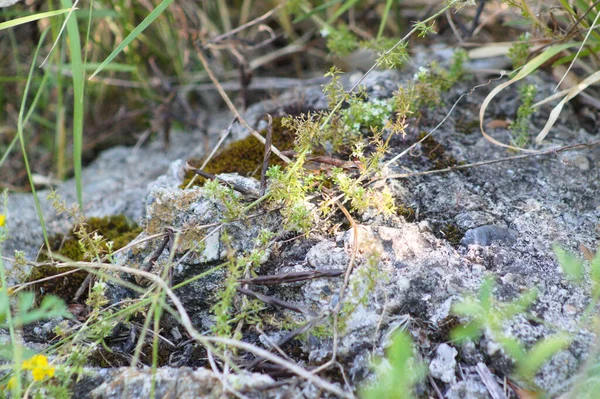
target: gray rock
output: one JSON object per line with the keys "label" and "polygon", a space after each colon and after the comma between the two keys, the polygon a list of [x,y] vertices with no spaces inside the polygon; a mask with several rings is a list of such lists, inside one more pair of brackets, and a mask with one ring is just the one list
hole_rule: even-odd
{"label": "gray rock", "polygon": [[458,353],[456,349],[444,343],[439,345],[436,351],[436,355],[429,365],[429,369],[432,376],[446,383],[451,383],[456,381],[456,377],[455,372],[456,362],[455,358]]}
{"label": "gray rock", "polygon": [[235,373],[217,375],[211,371],[203,368],[199,369],[160,367],[154,376],[151,369],[133,370],[129,368],[122,368],[114,372],[110,379],[104,382],[90,392],[90,397],[94,399],[120,399],[126,397],[146,398],[151,396],[152,382],[155,381],[154,392],[156,397],[189,399],[196,398],[220,398],[229,393],[242,391],[250,393],[255,392],[265,392],[270,399],[278,396],[274,393],[269,394],[270,390],[263,389],[275,382],[271,377],[263,374],[248,374]]}
{"label": "gray rock", "polygon": [[486,225],[468,230],[461,241],[462,245],[467,246],[473,244],[484,246],[488,246],[493,244],[502,245],[510,245],[516,241],[518,234],[515,230],[503,227],[490,225]]}

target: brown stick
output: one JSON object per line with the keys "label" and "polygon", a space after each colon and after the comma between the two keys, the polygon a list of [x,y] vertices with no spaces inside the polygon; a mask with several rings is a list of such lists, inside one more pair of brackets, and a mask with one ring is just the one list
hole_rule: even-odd
{"label": "brown stick", "polygon": [[188,163],[186,163],[186,168],[192,171],[198,175],[207,179],[212,180],[217,180],[222,183],[228,186],[242,194],[251,197],[255,197],[255,193],[249,191],[239,185],[232,182],[227,181],[211,173],[205,172],[198,168],[193,167]]}
{"label": "brown stick", "polygon": [[585,143],[571,145],[536,153],[526,154],[492,160],[477,162],[465,165],[458,165],[442,169],[419,172],[400,174],[391,174],[381,179],[375,180],[377,181],[389,179],[398,179],[424,175],[443,173],[480,166],[488,165],[503,162],[528,158],[555,154],[570,150],[575,150],[588,149],[598,145],[600,145],[600,140],[585,144]]}
{"label": "brown stick", "polygon": [[332,269],[330,270],[323,270],[307,271],[295,272],[273,275],[259,276],[254,278],[237,280],[240,284],[262,285],[273,285],[303,281],[324,277],[337,277],[345,273],[340,269]]}
{"label": "brown stick", "polygon": [[280,307],[299,313],[306,314],[312,316],[316,316],[315,312],[309,309],[305,309],[298,306],[289,302],[281,300],[277,298],[261,294],[241,287],[237,287],[236,290],[242,294],[254,298],[271,305]]}

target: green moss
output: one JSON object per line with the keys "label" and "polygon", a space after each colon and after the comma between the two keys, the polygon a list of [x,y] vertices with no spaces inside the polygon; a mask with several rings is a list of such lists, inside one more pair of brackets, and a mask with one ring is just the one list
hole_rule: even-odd
{"label": "green moss", "polygon": [[[445,149],[442,144],[437,141],[430,136],[421,143],[422,153],[432,162],[433,166],[430,170],[436,170],[443,169],[463,164],[462,162],[458,162],[452,155],[447,154]],[[422,132],[419,136],[419,140],[423,139],[427,134],[426,132]]]}
{"label": "green moss", "polygon": [[[251,135],[246,138],[232,143],[211,159],[203,171],[213,174],[228,173],[236,173],[247,177],[260,175],[264,154],[264,144]],[[293,149],[295,137],[294,132],[282,126],[282,118],[274,118],[272,127],[273,131],[272,139],[273,145],[282,151]],[[181,187],[184,188],[195,175],[193,171],[188,171]],[[200,167],[205,159],[192,159],[187,162],[196,167]],[[272,155],[270,159],[270,165],[282,164],[282,161],[276,156]],[[195,185],[202,186],[206,180],[198,176],[195,181]],[[266,135],[266,129],[259,132],[264,138]]]}
{"label": "green moss", "polygon": [[467,121],[463,118],[460,118],[455,124],[455,128],[456,132],[461,133],[467,135],[471,134],[479,130],[480,125],[480,121],[477,119]]}
{"label": "green moss", "polygon": [[415,211],[412,207],[403,205],[399,205],[397,206],[397,210],[396,212],[398,216],[402,216],[405,220],[407,222],[413,222],[415,219]]}
{"label": "green moss", "polygon": [[[106,244],[109,240],[113,242],[112,251],[117,250],[125,246],[141,233],[142,228],[131,222],[124,215],[119,215],[101,218],[93,217],[86,220],[86,231],[90,233],[96,232],[106,238],[100,245],[101,249],[108,251]],[[34,284],[33,289],[38,295],[38,299],[49,293],[56,295],[70,302],[88,274],[84,271],[78,271],[62,277],[54,278]],[[88,261],[73,229],[66,235],[56,235],[49,240],[53,252],[75,261]],[[45,265],[32,268],[26,282],[31,282],[65,273],[74,270],[74,268],[59,268],[49,265]],[[37,261],[42,262],[49,260],[45,254],[40,254]]]}
{"label": "green moss", "polygon": [[447,223],[440,231],[443,237],[450,242],[453,246],[457,247],[460,243],[461,240],[464,236],[464,232],[456,225],[452,223]]}

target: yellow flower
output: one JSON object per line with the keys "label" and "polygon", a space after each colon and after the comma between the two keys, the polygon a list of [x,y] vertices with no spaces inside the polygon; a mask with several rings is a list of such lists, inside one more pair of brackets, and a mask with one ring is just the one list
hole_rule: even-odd
{"label": "yellow flower", "polygon": [[41,381],[47,376],[51,378],[54,376],[55,367],[49,366],[47,357],[43,355],[39,354],[23,362],[22,367],[25,370],[31,370],[34,381]]}
{"label": "yellow flower", "polygon": [[14,376],[10,378],[6,386],[7,389],[10,390],[11,390],[16,386],[17,380],[15,376]]}
{"label": "yellow flower", "polygon": [[3,227],[5,224],[6,219],[6,215],[2,214],[0,214],[0,227]]}

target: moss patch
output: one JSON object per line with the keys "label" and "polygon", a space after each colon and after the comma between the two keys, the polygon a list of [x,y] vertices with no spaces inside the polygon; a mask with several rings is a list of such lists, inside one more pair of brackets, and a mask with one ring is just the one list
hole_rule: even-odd
{"label": "moss patch", "polygon": [[[89,233],[96,232],[104,237],[105,241],[100,244],[101,249],[107,251],[106,242],[110,241],[114,243],[112,249],[117,250],[125,246],[141,233],[142,228],[131,222],[123,215],[100,218],[93,217],[86,220],[86,229]],[[74,296],[88,274],[86,271],[79,271],[37,283],[32,286],[39,300],[44,294],[52,294],[60,297],[68,302],[72,302]],[[73,229],[66,235],[58,235],[51,238],[50,243],[54,252],[75,261],[90,261],[86,258]],[[31,282],[65,273],[74,270],[74,268],[58,268],[47,265],[32,268],[26,282]],[[41,254],[38,258],[39,262],[48,261],[47,255]]]}
{"label": "moss patch", "polygon": [[472,120],[468,120],[465,118],[459,118],[455,124],[455,128],[456,132],[461,133],[467,135],[471,134],[479,130],[480,126],[480,121],[477,119]]}
{"label": "moss patch", "polygon": [[[212,174],[229,173],[237,173],[245,177],[259,176],[264,156],[264,144],[251,135],[246,138],[232,143],[227,146],[210,161],[204,169],[204,171]],[[272,138],[273,145],[282,151],[293,149],[295,137],[294,132],[282,126],[282,118],[274,118],[272,127],[273,131]],[[188,170],[181,187],[184,188],[196,173]],[[194,167],[200,167],[205,159],[192,159],[187,161]],[[276,156],[271,155],[270,166],[284,163]],[[195,185],[202,186],[206,180],[198,176],[195,181]],[[266,129],[259,132],[264,138],[266,135]]]}
{"label": "moss patch", "polygon": [[[464,164],[464,162],[458,162],[453,156],[448,154],[442,144],[437,141],[430,136],[422,142],[421,146],[423,154],[432,162],[433,166],[430,170],[438,170]],[[419,136],[419,141],[429,133],[423,131]]]}
{"label": "moss patch", "polygon": [[461,240],[464,236],[464,232],[456,225],[452,223],[448,223],[440,230],[442,237],[449,241],[455,248],[459,245]]}
{"label": "moss patch", "polygon": [[414,222],[415,220],[415,211],[412,207],[404,205],[398,205],[397,208],[397,212],[396,212],[398,216],[402,216],[405,220],[407,222]]}

